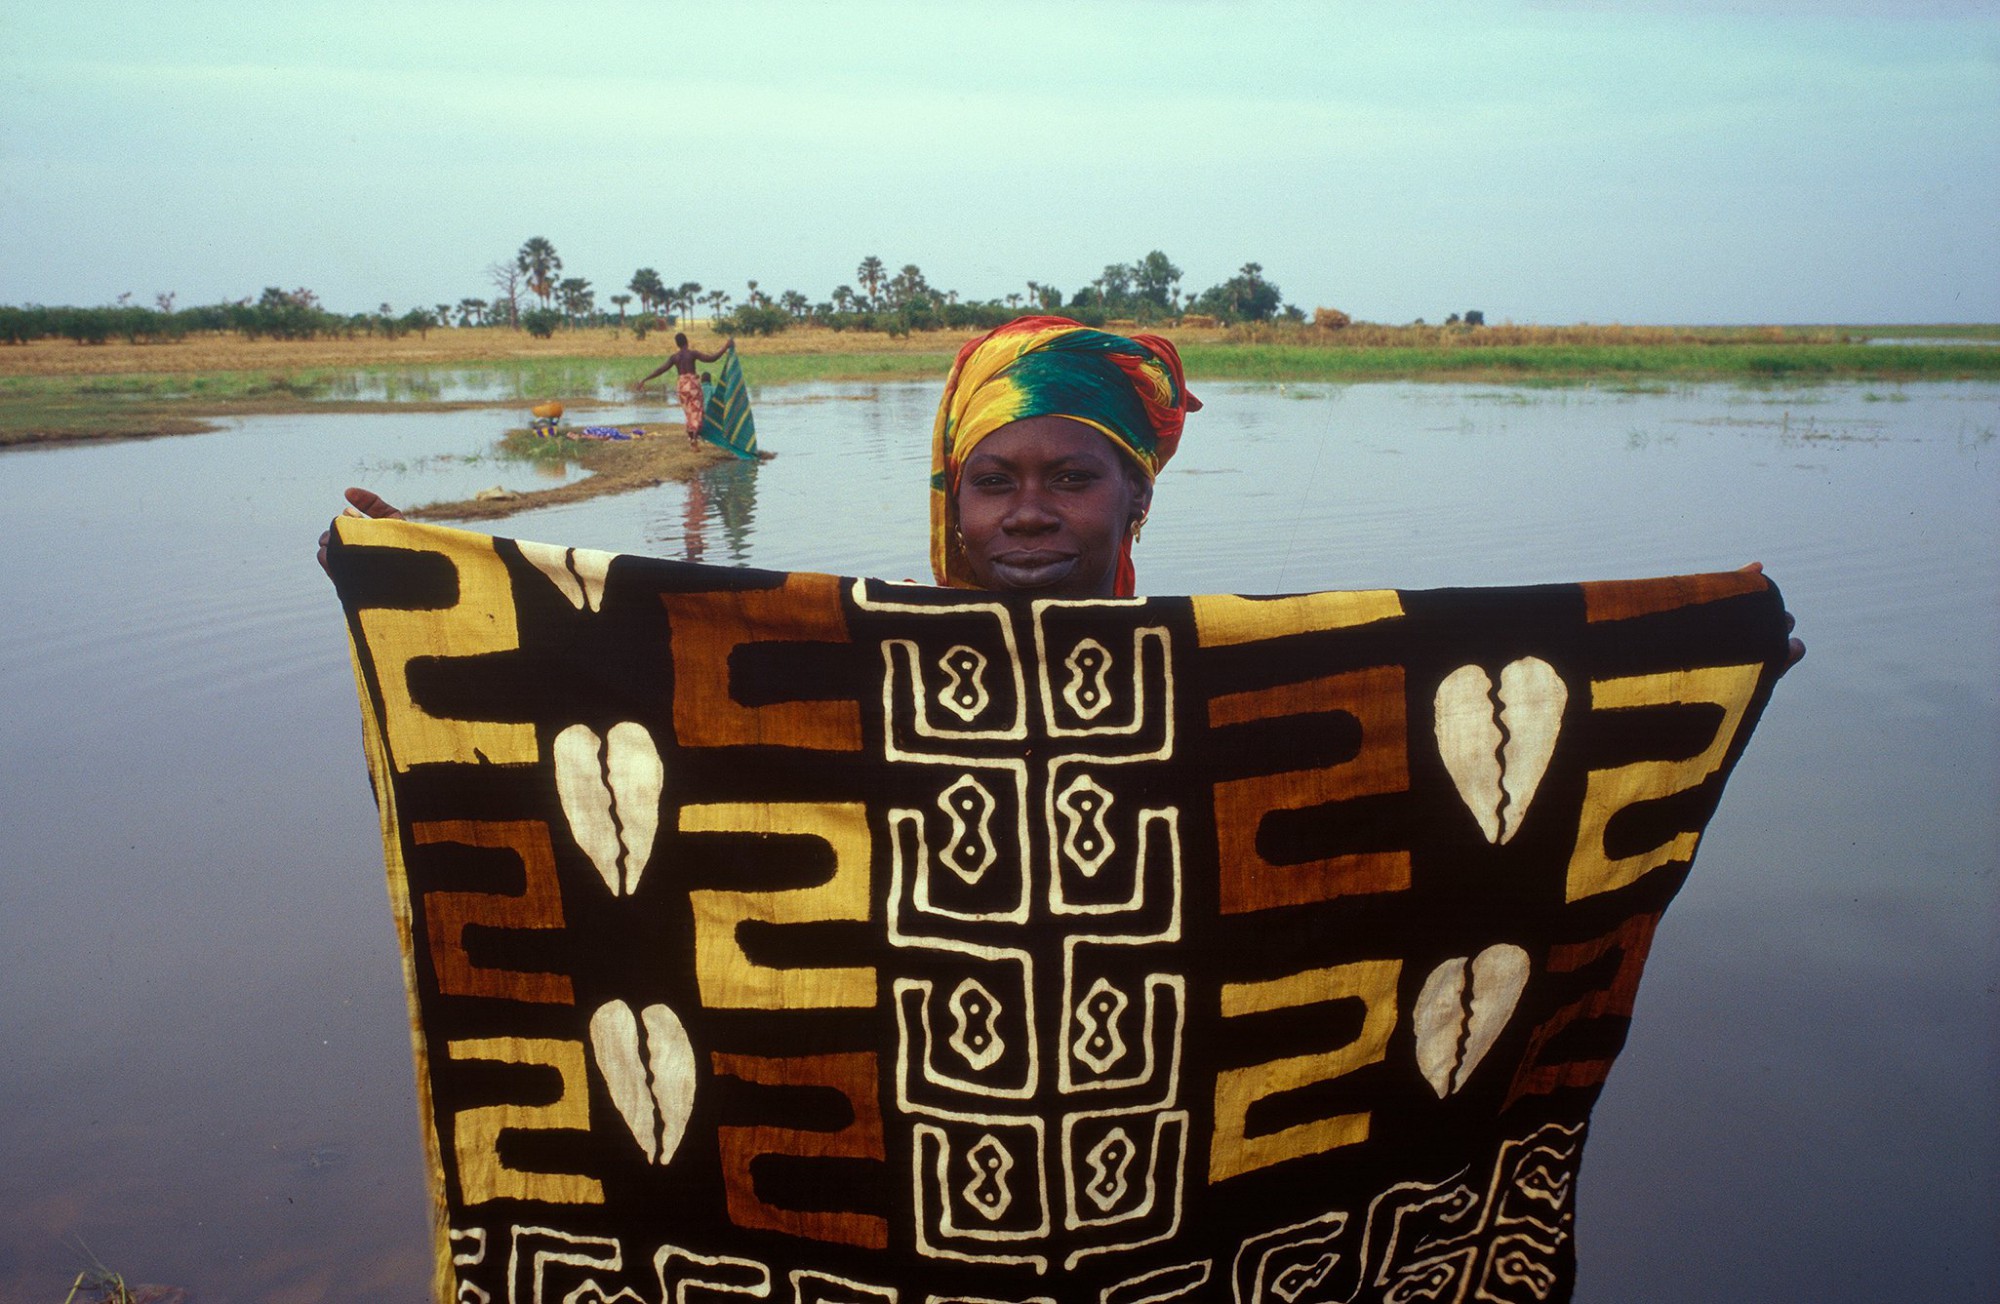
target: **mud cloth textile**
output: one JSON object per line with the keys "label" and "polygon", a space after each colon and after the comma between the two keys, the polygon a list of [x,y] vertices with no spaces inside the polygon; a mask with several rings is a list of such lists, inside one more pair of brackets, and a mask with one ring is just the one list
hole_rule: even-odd
{"label": "mud cloth textile", "polygon": [[338,520],[329,563],[348,616],[407,979],[437,1228],[438,1300],[770,1300],[798,1303],[1561,1300],[1572,1285],[1576,1180],[1589,1112],[1626,1033],[1644,960],[1785,656],[1781,601],[1764,578],[1742,574],[1512,589],[1053,601],[646,560],[389,521]]}
{"label": "mud cloth textile", "polygon": [[717,370],[715,383],[708,391],[705,401],[705,419],[700,432],[709,440],[747,460],[757,460],[758,449],[754,422],[739,360],[733,348],[725,352]]}

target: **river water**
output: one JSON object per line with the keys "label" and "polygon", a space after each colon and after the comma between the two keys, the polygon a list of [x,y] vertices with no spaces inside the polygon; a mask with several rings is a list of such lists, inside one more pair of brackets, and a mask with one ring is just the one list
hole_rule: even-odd
{"label": "river water", "polygon": [[[1209,386],[1137,554],[1142,593],[1516,583],[1674,573],[1766,562],[1812,651],[1779,689],[1654,948],[1630,1041],[1598,1108],[1580,1191],[1580,1300],[1981,1300],[2000,1297],[2000,881],[2000,385],[1686,387],[1657,392],[1395,385]],[[428,1272],[427,1227],[404,1010],[339,611],[308,553],[343,484],[366,483],[397,503],[459,497],[496,482],[525,489],[563,472],[494,461],[492,442],[519,415],[490,411],[254,418],[209,436],[0,454],[0,509],[11,559],[0,575],[0,1300],[57,1301],[92,1255],[131,1279],[192,1287],[201,1302],[421,1297]],[[774,462],[713,468],[700,481],[521,515],[500,533],[716,562],[911,577],[925,574],[925,482],[932,385],[804,385],[758,395],[758,428]],[[592,420],[671,423],[667,405],[593,411]]]}

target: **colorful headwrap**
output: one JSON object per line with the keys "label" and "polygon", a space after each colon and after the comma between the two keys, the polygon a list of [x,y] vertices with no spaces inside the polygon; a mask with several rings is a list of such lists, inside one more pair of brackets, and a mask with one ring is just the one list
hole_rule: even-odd
{"label": "colorful headwrap", "polygon": [[[935,418],[931,486],[932,563],[939,584],[971,588],[970,570],[956,541],[956,496],[961,466],[979,441],[1012,422],[1036,416],[1059,416],[1082,423],[1102,433],[1152,480],[1177,449],[1186,415],[1202,406],[1186,389],[1181,361],[1172,341],[1156,335],[1121,336],[1054,315],[1019,318],[965,344],[956,358]],[[1134,594],[1129,537],[1121,549],[1115,591],[1120,597]]]}

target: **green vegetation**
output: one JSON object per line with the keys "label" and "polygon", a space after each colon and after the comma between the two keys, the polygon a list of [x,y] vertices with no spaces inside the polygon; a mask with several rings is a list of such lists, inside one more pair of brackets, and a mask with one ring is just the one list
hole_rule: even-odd
{"label": "green vegetation", "polygon": [[[553,394],[586,396],[626,389],[634,371],[630,359],[564,357],[470,366],[432,367],[315,368],[283,372],[242,371],[0,377],[0,445],[192,433],[214,428],[211,418],[274,412],[407,410],[418,405],[440,410],[479,407],[518,407],[525,401]],[[882,381],[938,378],[949,368],[952,352],[783,354],[744,358],[745,380],[754,385],[780,385],[811,381]],[[445,400],[447,385],[476,390],[492,397]]]}
{"label": "green vegetation", "polygon": [[1853,325],[1834,327],[1837,332],[1859,339],[1967,339],[2000,340],[2000,324],[1940,324],[1936,325],[1917,325],[1885,326]]}
{"label": "green vegetation", "polygon": [[0,377],[0,446],[99,438],[117,439],[195,433],[215,428],[213,418],[306,410],[351,411],[406,410],[417,403],[441,410],[480,405],[475,403],[439,401],[436,382],[426,384],[422,373],[385,372],[376,378],[383,397],[366,399],[339,397],[358,386],[354,369],[334,371],[256,372]]}
{"label": "green vegetation", "polygon": [[[1883,338],[1922,338],[1933,342],[1891,345],[1856,343],[1857,328],[1380,327],[1358,324],[1335,330],[1276,324],[1184,333],[1182,350],[1192,382],[1421,380],[1536,385],[1598,384],[1626,388],[1700,382],[1791,384],[1853,380],[1891,382],[2000,379],[2000,347],[1962,341],[2000,337],[2000,328],[1873,328]],[[186,433],[208,428],[207,418],[268,412],[515,407],[556,394],[576,407],[625,392],[636,372],[633,356],[563,356],[502,361],[473,358],[450,364],[301,367],[293,369],[0,376],[0,445],[48,440]],[[871,348],[866,336],[799,332],[764,351],[745,349],[745,378],[756,387],[823,381],[939,380],[948,368],[959,336],[941,333],[935,347]],[[234,356],[254,356],[259,346],[237,345]]]}
{"label": "green vegetation", "polygon": [[551,338],[559,326],[565,324],[563,313],[553,308],[533,308],[520,313],[520,323],[523,329],[536,338]]}
{"label": "green vegetation", "polygon": [[[88,346],[118,339],[131,343],[181,340],[195,332],[234,331],[246,339],[303,340],[381,335],[389,339],[442,327],[505,326],[547,340],[559,329],[625,328],[628,302],[640,305],[636,334],[694,320],[695,308],[705,305],[716,333],[766,337],[804,326],[902,337],[921,332],[972,332],[997,326],[1023,313],[1058,312],[1091,326],[1277,329],[1312,327],[1334,333],[1359,324],[1339,308],[1289,303],[1258,262],[1245,262],[1234,275],[1199,292],[1182,287],[1183,270],[1158,248],[1128,263],[1114,263],[1068,294],[1052,283],[1027,279],[1024,290],[977,300],[929,283],[921,267],[909,263],[892,273],[879,255],[864,256],[853,274],[861,289],[839,284],[821,301],[790,287],[774,295],[750,278],[740,302],[728,291],[688,281],[672,286],[654,266],[637,267],[621,293],[609,296],[616,313],[600,308],[590,280],[562,275],[564,262],[547,236],[533,236],[511,256],[487,265],[486,276],[497,297],[420,306],[398,315],[386,301],[373,313],[338,314],[324,308],[312,290],[266,287],[259,297],[175,311],[172,293],[158,295],[154,309],[134,304],[129,293],[112,306],[93,308],[0,305],[0,345],[63,337]],[[1890,338],[1968,338],[2000,341],[2000,327],[1914,326]],[[1449,312],[1440,328],[1416,322],[1380,330],[1487,330],[1484,311]],[[1885,334],[1880,327],[1821,327],[1857,342]],[[523,308],[523,294],[533,295],[534,307]],[[1688,328],[1706,334],[1731,328]]]}
{"label": "green vegetation", "polygon": [[812,381],[880,381],[926,379],[941,381],[951,365],[956,349],[945,348],[935,352],[916,352],[820,354],[795,353],[764,356],[746,355],[741,359],[746,383],[753,385],[780,385]]}
{"label": "green vegetation", "polygon": [[1508,345],[1489,347],[1392,346],[1363,348],[1263,343],[1189,344],[1182,349],[1190,380],[1380,380],[1397,379],[1514,381],[1574,384],[1641,379],[1686,381],[1785,382],[1854,379],[1921,380],[2000,378],[2000,348],[1974,345],[1875,346],[1845,343],[1771,343],[1746,341],[1699,344]]}
{"label": "green vegetation", "polygon": [[[836,286],[827,300],[816,303],[794,289],[771,297],[752,280],[742,304],[723,316],[731,301],[726,292],[712,292],[704,298],[716,312],[714,324],[718,331],[743,335],[771,335],[794,326],[820,326],[836,331],[877,331],[897,338],[916,332],[947,330],[968,332],[994,328],[1026,312],[1058,312],[1095,327],[1118,320],[1143,325],[1163,324],[1194,313],[1208,324],[1307,320],[1302,308],[1283,306],[1279,287],[1263,278],[1260,264],[1246,263],[1237,275],[1199,294],[1183,296],[1179,284],[1183,273],[1163,251],[1153,250],[1131,264],[1108,264],[1099,276],[1067,297],[1054,285],[1028,280],[1025,291],[985,300],[962,300],[958,292],[931,287],[919,266],[908,263],[892,275],[879,257],[869,254],[855,269],[861,293],[846,285]],[[652,274],[643,267],[634,279]]]}
{"label": "green vegetation", "polygon": [[[116,339],[135,344],[179,341],[197,333],[231,331],[246,339],[299,340],[372,336],[395,339],[414,332],[420,334],[447,323],[438,309],[419,307],[398,315],[385,303],[375,313],[337,314],[325,310],[311,290],[267,287],[259,298],[175,310],[172,295],[161,295],[155,308],[126,302],[95,308],[0,305],[0,344],[13,345],[63,337],[81,345],[101,345]],[[462,304],[460,324],[469,324]]]}

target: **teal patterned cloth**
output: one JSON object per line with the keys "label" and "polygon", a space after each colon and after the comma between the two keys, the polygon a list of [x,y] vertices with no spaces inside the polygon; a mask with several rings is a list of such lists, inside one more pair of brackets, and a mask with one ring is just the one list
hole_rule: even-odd
{"label": "teal patterned cloth", "polygon": [[710,441],[747,460],[757,460],[758,450],[754,421],[739,361],[733,347],[722,357],[716,384],[706,387],[705,414],[702,435]]}

